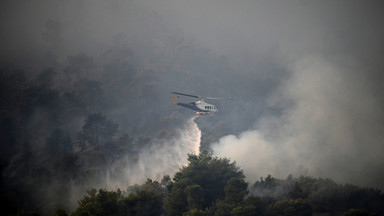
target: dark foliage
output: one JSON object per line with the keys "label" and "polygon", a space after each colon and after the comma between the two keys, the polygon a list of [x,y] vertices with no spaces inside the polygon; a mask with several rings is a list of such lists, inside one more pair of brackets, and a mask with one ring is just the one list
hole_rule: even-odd
{"label": "dark foliage", "polygon": [[283,203],[278,203],[278,206],[276,207],[276,202],[271,203],[268,211],[274,214],[276,213],[276,209],[278,207],[279,211],[283,211],[284,208],[288,208],[287,206],[299,204],[303,206],[310,205],[313,212],[337,214],[353,208],[364,209],[368,211],[375,212],[379,214],[383,213],[384,198],[382,193],[380,190],[369,188],[360,188],[360,187],[348,184],[343,185],[336,183],[330,179],[315,178],[302,176],[298,178],[293,178],[290,176],[285,180],[273,178],[269,176],[264,179],[263,178],[258,181],[250,188],[251,194],[260,196],[262,199],[267,198],[278,200],[285,200],[291,202]]}
{"label": "dark foliage", "polygon": [[225,198],[230,202],[237,202],[242,200],[246,194],[247,185],[244,181],[245,176],[234,163],[230,163],[228,159],[222,159],[214,157],[206,151],[198,156],[194,155],[189,155],[188,157],[189,165],[183,168],[175,174],[173,181],[169,186],[170,192],[166,205],[169,215],[180,215],[188,210],[197,209],[204,209],[210,206],[217,200],[224,200]]}
{"label": "dark foliage", "polygon": [[84,196],[82,200],[79,201],[79,206],[73,214],[70,215],[75,216],[100,216],[111,215],[120,216],[126,215],[131,216],[138,215],[142,216],[161,215],[163,212],[163,201],[165,194],[161,185],[155,181],[148,180],[145,184],[136,188],[134,192],[130,192],[125,197],[120,190],[114,191],[109,191],[101,189],[98,190],[94,189],[88,191],[88,195]]}

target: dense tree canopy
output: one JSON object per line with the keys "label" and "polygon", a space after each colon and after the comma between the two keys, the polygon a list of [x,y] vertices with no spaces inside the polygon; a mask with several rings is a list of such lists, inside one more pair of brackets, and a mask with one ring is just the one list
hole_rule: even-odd
{"label": "dense tree canopy", "polygon": [[245,195],[246,195],[247,185],[244,181],[245,176],[235,163],[231,163],[228,159],[212,157],[207,151],[199,155],[189,155],[188,158],[189,164],[185,167],[175,174],[173,181],[169,186],[170,192],[166,206],[170,215],[180,215],[188,210],[196,209],[201,210],[211,206],[215,201],[227,199],[232,202],[241,202]]}
{"label": "dense tree canopy", "polygon": [[79,205],[75,212],[71,216],[103,216],[107,215],[122,216],[144,216],[161,215],[163,212],[163,199],[165,194],[161,192],[163,187],[157,182],[153,182],[149,180],[141,186],[136,187],[135,191],[131,191],[128,195],[124,195],[121,190],[113,191],[109,191],[102,189],[97,190],[93,189],[87,192],[89,194],[85,196],[79,201]]}
{"label": "dense tree canopy", "polygon": [[328,179],[320,179],[305,177],[294,178],[290,176],[286,179],[278,179],[268,176],[257,181],[250,188],[244,180],[245,176],[236,164],[228,159],[213,157],[208,151],[197,155],[188,155],[189,163],[178,171],[171,180],[166,175],[160,183],[149,179],[142,185],[130,186],[126,192],[118,191],[97,190],[93,189],[79,202],[79,206],[72,215],[164,215],[203,216],[278,216],[283,215],[288,216],[322,214],[353,216],[353,215],[372,216],[383,214],[384,196],[379,190],[365,189],[350,185],[340,185]]}

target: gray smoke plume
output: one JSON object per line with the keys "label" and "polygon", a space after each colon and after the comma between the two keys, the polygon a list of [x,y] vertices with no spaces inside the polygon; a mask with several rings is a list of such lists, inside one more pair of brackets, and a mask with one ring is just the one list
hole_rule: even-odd
{"label": "gray smoke plume", "polygon": [[[87,190],[94,188],[105,188],[109,190],[115,190],[120,189],[124,191],[130,186],[137,184],[139,185],[146,181],[148,178],[160,182],[165,175],[173,176],[182,166],[187,165],[187,154],[199,154],[201,131],[191,117],[183,126],[175,131],[173,135],[168,137],[153,139],[146,146],[148,147],[143,149],[138,153],[137,158],[129,158],[133,155],[124,155],[118,160],[107,166],[106,172],[98,173],[94,176],[90,177],[88,185],[79,185],[74,181],[68,182],[69,186],[66,191],[69,197],[68,211],[73,211],[77,208],[78,202]],[[59,185],[51,185],[47,189],[52,191]],[[51,194],[52,198],[55,198],[56,194]]]}
{"label": "gray smoke plume", "polygon": [[279,108],[283,113],[279,116],[265,116],[261,118],[254,130],[244,132],[237,136],[225,136],[213,145],[213,150],[220,156],[225,156],[237,161],[251,180],[270,174],[281,178],[292,174],[296,175],[305,174],[323,177],[331,177],[338,181],[382,188],[383,175],[384,163],[382,159],[383,145],[383,115],[381,111],[383,107],[379,97],[372,93],[367,86],[368,79],[365,73],[351,73],[350,68],[336,64],[321,57],[315,55],[298,60],[290,69],[293,73],[268,100],[270,106]]}
{"label": "gray smoke plume", "polygon": [[130,158],[124,157],[111,165],[105,184],[106,187],[111,189],[124,188],[128,185],[136,184],[140,184],[148,178],[159,181],[165,175],[169,175],[171,176],[183,166],[187,164],[187,154],[199,154],[201,132],[196,123],[191,119],[189,119],[182,128],[178,129],[173,137],[171,138],[158,139],[152,140],[150,145],[139,153],[137,163],[132,164]]}
{"label": "gray smoke plume", "polygon": [[[89,112],[87,108],[104,113],[119,126],[116,136],[126,133],[133,139],[143,136],[154,137],[162,130],[173,131],[190,111],[175,108],[169,97],[169,91],[185,91],[198,95],[235,98],[231,101],[213,101],[220,111],[215,117],[198,119],[199,127],[187,125],[176,131],[172,139],[158,138],[136,149],[144,149],[132,158],[124,157],[120,160],[86,168],[109,171],[90,180],[90,187],[115,188],[143,182],[147,177],[158,180],[165,174],[171,175],[186,162],[186,153],[196,153],[202,130],[202,145],[208,150],[210,142],[216,155],[236,160],[251,182],[268,174],[278,177],[303,174],[332,178],[337,181],[382,188],[384,164],[383,156],[384,118],[383,76],[384,66],[384,1],[284,0],[277,1],[231,0],[107,0],[46,0],[26,1],[2,0],[0,4],[0,39],[1,93],[2,99],[1,110],[5,114],[0,126],[10,134],[2,133],[2,157],[6,158],[8,166],[4,173],[17,173],[17,161],[31,161],[31,153],[38,155],[53,128],[67,128],[74,142]],[[52,70],[50,81],[35,84],[31,81],[48,68]],[[74,206],[85,189],[70,181]],[[56,189],[65,190],[60,182],[44,189],[54,198],[59,194]],[[77,113],[67,102],[86,105]],[[18,148],[25,144],[32,149],[24,148],[24,155]],[[40,165],[49,169],[53,160]],[[29,179],[17,178],[23,186]],[[181,118],[172,116],[174,110],[180,113]],[[59,110],[63,110],[61,117],[54,114]],[[57,104],[52,97],[66,103]],[[71,101],[72,96],[77,96],[79,100]],[[2,73],[16,75],[8,77]],[[100,90],[101,94],[92,95]]]}

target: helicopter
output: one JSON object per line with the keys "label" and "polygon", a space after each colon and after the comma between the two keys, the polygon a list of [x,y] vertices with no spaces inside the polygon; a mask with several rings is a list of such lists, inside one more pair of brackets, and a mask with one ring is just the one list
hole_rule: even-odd
{"label": "helicopter", "polygon": [[[174,104],[193,110],[196,114],[196,116],[194,119],[195,122],[200,116],[213,116],[216,112],[217,114],[218,110],[215,105],[205,102],[204,99],[215,100],[232,100],[228,98],[219,98],[209,97],[199,96],[188,94],[176,92],[171,92],[172,96],[171,97]],[[182,103],[178,102],[178,101],[174,95],[178,95],[190,97],[199,99],[196,101],[188,103]]]}

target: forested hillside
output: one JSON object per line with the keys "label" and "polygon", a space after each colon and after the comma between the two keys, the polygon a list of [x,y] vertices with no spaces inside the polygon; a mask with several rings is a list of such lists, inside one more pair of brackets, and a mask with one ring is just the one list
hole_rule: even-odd
{"label": "forested hillside", "polygon": [[[0,5],[0,197],[1,215],[291,215],[383,215],[384,161],[382,156],[384,133],[383,61],[384,57],[383,2],[374,0],[366,2],[352,0],[347,3],[329,0],[319,1],[281,0],[274,1],[180,0],[45,0],[27,1],[1,0]],[[195,113],[172,103],[170,96],[173,91],[196,95],[234,99],[209,101],[219,109],[218,113],[191,121]],[[188,103],[196,99],[179,96],[178,101]]]}
{"label": "forested hillside", "polygon": [[[126,190],[108,191],[104,189],[92,189],[79,202],[79,206],[71,215],[181,215],[189,216],[194,215],[236,216],[261,215],[270,216],[285,215],[289,216],[300,215],[306,216],[315,215],[340,215],[351,216],[364,215],[368,216],[383,215],[384,211],[384,196],[381,191],[369,188],[362,188],[352,185],[340,185],[329,179],[314,178],[301,176],[297,178],[289,176],[285,179],[278,179],[268,176],[250,185],[246,182],[244,174],[236,164],[227,159],[214,157],[206,152],[198,155],[188,155],[188,165],[180,169],[171,180],[169,176],[165,176],[160,182],[149,179],[141,185],[133,185]],[[56,213],[65,213],[61,210]]]}
{"label": "forested hillside", "polygon": [[[214,54],[191,39],[186,38],[181,32],[165,22],[163,16],[152,10],[144,7],[137,7],[142,14],[131,13],[136,18],[134,22],[141,27],[133,33],[116,33],[104,48],[85,53],[70,52],[63,45],[72,43],[65,35],[70,33],[67,26],[57,19],[48,19],[43,22],[41,36],[43,44],[33,56],[17,52],[16,56],[3,57],[0,63],[0,110],[2,114],[0,118],[1,199],[4,207],[11,213],[21,209],[35,210],[43,214],[48,214],[58,208],[73,209],[84,192],[92,187],[107,187],[114,188],[123,184],[133,184],[150,171],[138,171],[134,174],[128,174],[142,165],[149,166],[142,157],[150,157],[180,143],[180,128],[189,127],[183,125],[194,113],[174,106],[170,98],[170,92],[174,90],[232,98],[242,95],[244,89],[237,89],[233,83],[241,83],[245,89],[272,89],[272,84],[265,88],[266,82],[273,84],[278,77],[260,75],[261,79],[247,76],[238,76],[226,57]],[[238,101],[245,101],[239,105],[227,102],[219,103],[220,112],[216,118],[202,119],[198,123],[202,131],[201,149],[210,150],[209,145],[223,135],[243,130],[253,123],[258,113],[251,118],[237,115],[233,110],[244,110],[249,113],[262,108],[253,105],[261,102],[265,96],[248,102],[248,98],[238,97]],[[171,151],[162,154],[173,154],[169,161],[181,160]],[[215,79],[215,72],[222,72],[223,79]],[[255,88],[255,82],[263,84]],[[184,161],[186,155],[180,155]]]}

